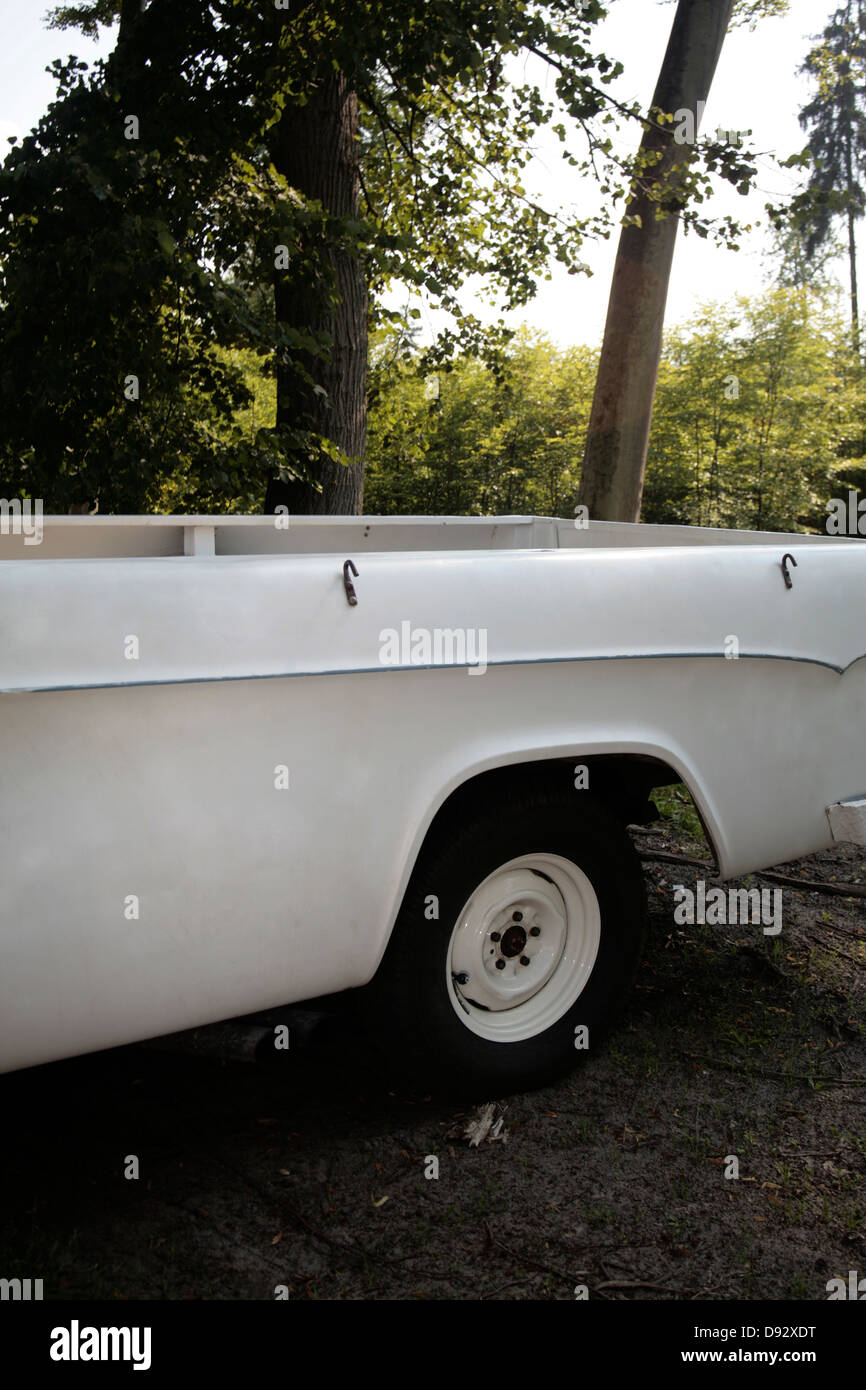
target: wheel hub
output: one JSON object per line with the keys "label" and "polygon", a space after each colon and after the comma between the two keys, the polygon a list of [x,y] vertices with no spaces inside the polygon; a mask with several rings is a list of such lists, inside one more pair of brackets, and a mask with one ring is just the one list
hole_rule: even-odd
{"label": "wheel hub", "polygon": [[526,933],[521,926],[514,924],[502,935],[500,947],[501,955],[510,958],[521,954],[526,944],[527,938]]}
{"label": "wheel hub", "polygon": [[600,915],[596,896],[588,877],[572,862],[552,854],[530,854],[502,865],[480,884],[459,915],[452,934],[448,960],[448,984],[454,1006],[469,1027],[482,1035],[506,1041],[532,1036],[560,1016],[581,991],[594,967],[600,936]]}
{"label": "wheel hub", "polygon": [[567,935],[567,910],[561,891],[545,872],[522,866],[498,871],[481,885],[462,913],[452,945],[452,980],[466,975],[460,987],[465,1000],[487,1012],[509,1010],[541,989],[559,964]]}

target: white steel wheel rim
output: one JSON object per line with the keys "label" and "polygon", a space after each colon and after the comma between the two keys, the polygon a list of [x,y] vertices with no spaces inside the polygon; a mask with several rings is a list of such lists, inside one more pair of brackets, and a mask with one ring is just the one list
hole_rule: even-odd
{"label": "white steel wheel rim", "polygon": [[447,986],[451,1002],[462,1024],[481,1037],[498,1042],[519,1042],[542,1034],[568,1011],[585,988],[596,962],[601,936],[601,915],[597,895],[588,877],[573,862],[552,853],[525,854],[502,865],[479,884],[459,914],[450,939],[446,963]]}

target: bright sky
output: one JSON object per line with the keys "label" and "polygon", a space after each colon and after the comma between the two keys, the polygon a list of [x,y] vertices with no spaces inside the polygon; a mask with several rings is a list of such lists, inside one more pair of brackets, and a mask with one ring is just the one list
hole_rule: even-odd
{"label": "bright sky", "polygon": [[[754,150],[774,153],[783,158],[805,146],[806,137],[799,124],[798,113],[810,94],[807,82],[797,71],[834,6],[833,0],[791,0],[787,17],[762,20],[753,32],[739,27],[727,35],[701,126],[704,134],[720,128],[753,131],[747,142]],[[667,325],[687,320],[703,300],[731,301],[737,295],[758,293],[764,288],[768,267],[761,253],[766,244],[765,225],[742,239],[740,252],[724,251],[711,241],[680,234],[675,253],[666,314]],[[537,297],[522,318],[564,344],[601,342],[617,242],[616,231],[608,241],[585,246],[584,258],[593,270],[592,278],[575,278],[554,269],[552,281],[542,283]],[[595,32],[596,47],[622,62],[625,72],[612,89],[621,100],[638,100],[643,110],[649,106],[673,20],[674,5],[653,0],[611,0],[608,18]],[[714,215],[729,215],[744,223],[766,223],[764,204],[778,201],[797,188],[798,172],[778,169],[769,157],[757,159],[756,187],[746,198],[720,182],[710,212]],[[548,178],[538,186],[544,203],[571,201],[563,186],[567,165],[558,170],[556,157],[542,161]],[[585,196],[599,197],[589,184],[581,185]],[[640,135],[631,136],[635,147]]]}
{"label": "bright sky", "polygon": [[[761,21],[754,33],[742,28],[728,34],[704,117],[703,130],[751,128],[753,148],[787,156],[806,143],[796,116],[809,91],[797,70],[832,9],[834,0],[791,0],[787,17]],[[104,32],[98,46],[85,40],[77,31],[47,31],[43,21],[49,5],[28,0],[0,0],[0,23],[6,42],[0,58],[0,153],[6,149],[6,136],[24,136],[54,97],[54,85],[44,69],[53,59],[73,53],[86,61],[110,50],[113,38]],[[668,301],[667,324],[685,321],[707,298],[724,301],[761,291],[767,268],[760,255],[765,233],[758,229],[743,240],[740,253],[726,251],[696,237],[679,237]],[[608,242],[586,243],[584,255],[593,277],[570,277],[555,268],[553,280],[542,283],[535,301],[519,318],[563,344],[600,342],[616,245],[616,233]],[[625,72],[613,89],[618,98],[649,104],[673,19],[674,5],[653,0],[610,0],[610,14],[594,35],[595,48],[622,62]],[[769,158],[760,159],[757,188],[746,198],[722,186],[711,211],[729,213],[746,222],[764,221],[764,202],[775,201],[795,187],[797,173],[776,169]],[[567,183],[572,171],[558,160],[555,144],[540,153],[525,181],[548,208],[582,199],[584,212],[599,195],[592,185]]]}

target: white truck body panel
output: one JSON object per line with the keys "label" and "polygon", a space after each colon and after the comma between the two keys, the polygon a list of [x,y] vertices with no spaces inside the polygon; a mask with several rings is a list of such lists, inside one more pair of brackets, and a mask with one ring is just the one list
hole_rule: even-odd
{"label": "white truck body panel", "polygon": [[[724,877],[824,849],[834,838],[832,807],[866,794],[866,548],[851,540],[571,522],[545,518],[295,519],[282,531],[271,517],[45,518],[40,545],[19,534],[0,535],[0,688],[2,692],[3,790],[0,805],[3,892],[0,925],[0,1071],[149,1037],[362,984],[377,970],[426,830],[449,794],[480,771],[527,761],[621,753],[657,757],[682,776],[702,814]],[[416,634],[441,632],[477,634],[464,665],[426,661]],[[357,606],[348,604],[341,569],[348,558],[357,564]],[[382,662],[389,631],[398,635],[397,665]],[[780,565],[786,552],[795,558],[788,589]]]}

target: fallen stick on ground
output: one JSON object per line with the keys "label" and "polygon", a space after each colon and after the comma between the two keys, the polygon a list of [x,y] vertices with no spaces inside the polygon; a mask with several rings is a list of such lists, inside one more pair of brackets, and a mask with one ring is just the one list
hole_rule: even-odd
{"label": "fallen stick on ground", "polygon": [[[866,885],[840,884],[802,879],[769,871],[755,871],[754,876],[796,888],[846,897],[866,897]],[[643,861],[656,861],[678,863],[703,869],[713,876],[717,876],[717,868],[708,862],[664,852],[639,852],[639,858]]]}

